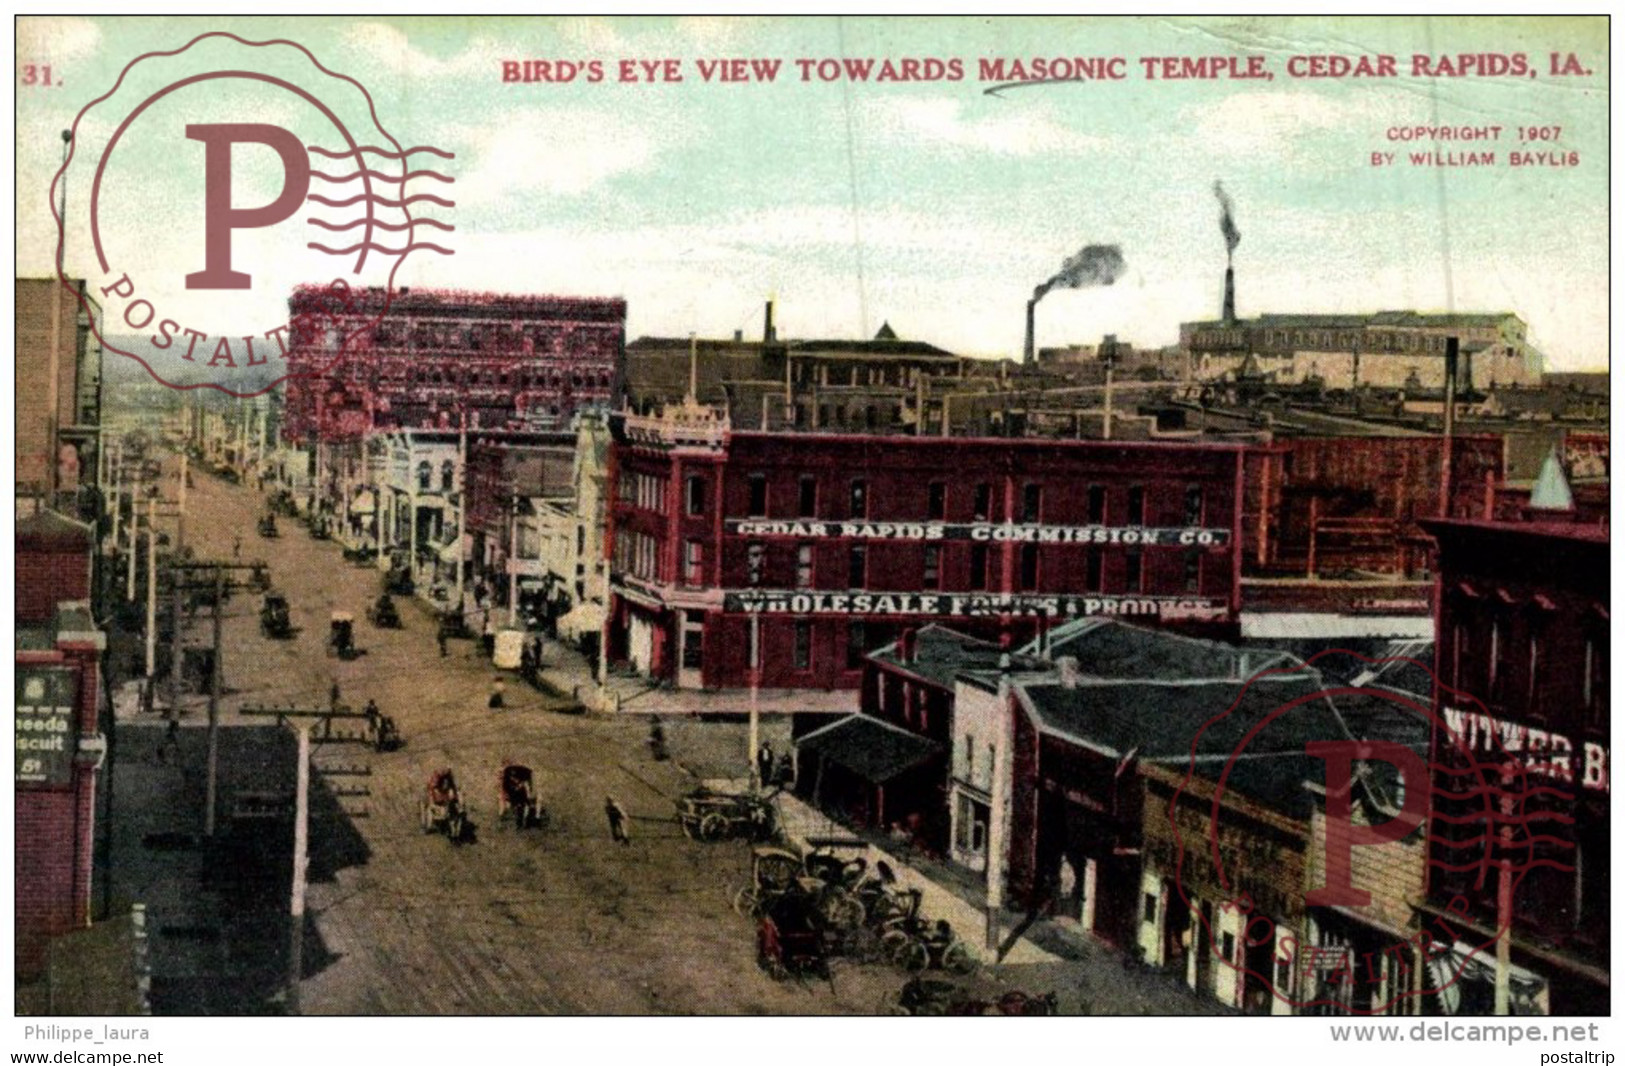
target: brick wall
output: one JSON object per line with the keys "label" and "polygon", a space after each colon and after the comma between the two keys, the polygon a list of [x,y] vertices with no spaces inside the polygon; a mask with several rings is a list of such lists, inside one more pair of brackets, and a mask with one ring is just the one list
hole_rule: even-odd
{"label": "brick wall", "polygon": [[62,601],[82,601],[90,599],[90,566],[85,552],[64,549],[51,551],[19,551],[17,556],[16,593],[16,620],[20,625],[48,623],[55,617],[56,605]]}

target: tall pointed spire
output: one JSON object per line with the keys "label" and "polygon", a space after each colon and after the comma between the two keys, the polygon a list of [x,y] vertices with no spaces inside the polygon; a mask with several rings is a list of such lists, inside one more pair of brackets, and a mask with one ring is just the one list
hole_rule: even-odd
{"label": "tall pointed spire", "polygon": [[1535,511],[1569,512],[1574,510],[1574,497],[1558,457],[1555,444],[1549,451],[1531,492],[1529,508]]}

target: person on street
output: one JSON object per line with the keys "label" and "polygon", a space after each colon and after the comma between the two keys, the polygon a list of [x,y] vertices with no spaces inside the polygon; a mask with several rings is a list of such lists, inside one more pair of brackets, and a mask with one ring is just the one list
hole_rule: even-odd
{"label": "person on street", "polygon": [[757,757],[758,783],[765,786],[771,784],[773,771],[775,764],[774,753],[770,744],[764,742],[758,750]]}
{"label": "person on street", "polygon": [[242,542],[241,536],[234,536],[233,547],[233,556],[234,560],[240,560],[241,556]]}
{"label": "person on street", "polygon": [[447,657],[448,653],[447,646],[447,635],[443,627],[437,631],[436,638],[440,656],[442,658]]}
{"label": "person on street", "polygon": [[504,682],[501,676],[497,676],[493,681],[488,704],[489,709],[498,710],[505,707],[504,691]]}
{"label": "person on street", "polygon": [[629,845],[630,841],[628,829],[628,816],[612,796],[606,796],[605,809],[613,841],[625,845]]}
{"label": "person on street", "polygon": [[486,657],[494,657],[494,651],[496,636],[496,630],[489,610],[485,610],[482,628],[482,642]]}

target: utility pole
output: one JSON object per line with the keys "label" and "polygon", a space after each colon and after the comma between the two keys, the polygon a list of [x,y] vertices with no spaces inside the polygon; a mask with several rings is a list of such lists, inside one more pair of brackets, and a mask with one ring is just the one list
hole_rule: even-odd
{"label": "utility pole", "polygon": [[139,521],[140,513],[132,496],[132,518],[126,531],[129,542],[129,552],[127,560],[126,595],[126,601],[133,601],[135,597],[135,578],[139,532],[137,526]]}
{"label": "utility pole", "polygon": [[459,448],[457,468],[458,510],[455,556],[456,564],[456,579],[455,583],[457,610],[460,616],[464,611],[464,559],[463,555],[467,504],[467,417],[466,410],[460,416]]}
{"label": "utility pole", "polygon": [[518,560],[517,553],[520,510],[520,496],[516,493],[512,498],[512,506],[510,510],[509,550],[507,559],[509,580],[508,585],[509,627],[518,627],[517,589],[518,585]]}
{"label": "utility pole", "polygon": [[303,973],[303,945],[308,864],[309,804],[311,729],[317,719],[350,718],[366,719],[365,713],[312,708],[245,706],[238,712],[245,717],[273,717],[296,730],[298,739],[295,800],[295,816],[290,907],[290,931],[286,1001],[291,1013],[300,1013],[300,985]]}
{"label": "utility pole", "polygon": [[750,617],[750,657],[751,677],[748,726],[748,757],[749,775],[753,792],[758,792],[763,784],[759,770],[758,755],[760,751],[759,726],[759,715],[760,659],[761,654],[759,628],[760,616],[753,612]]}
{"label": "utility pole", "polygon": [[211,670],[208,710],[206,796],[204,835],[214,837],[217,800],[218,761],[218,716],[221,675],[223,602],[225,590],[225,572],[222,567],[214,570],[214,595]]}
{"label": "utility pole", "polygon": [[[156,497],[149,497],[147,528],[147,557],[146,652],[145,665],[149,688],[155,681],[156,627],[156,537],[155,533]],[[134,558],[136,553],[136,541],[132,527],[131,548],[131,563],[132,593],[133,589]]]}

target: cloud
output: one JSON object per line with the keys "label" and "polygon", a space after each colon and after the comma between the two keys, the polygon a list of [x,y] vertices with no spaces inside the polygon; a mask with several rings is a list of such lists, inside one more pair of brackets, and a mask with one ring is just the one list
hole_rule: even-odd
{"label": "cloud", "polygon": [[1108,142],[1066,128],[1042,113],[1028,110],[980,118],[966,116],[964,103],[956,98],[902,98],[876,101],[867,108],[865,117],[883,132],[954,148],[1012,156],[1029,156],[1041,154],[1073,154],[1102,149]]}
{"label": "cloud", "polygon": [[16,53],[20,63],[39,61],[58,63],[85,58],[98,50],[102,35],[100,27],[90,20],[81,18],[30,18],[20,20],[17,30]]}
{"label": "cloud", "polygon": [[489,38],[476,38],[460,52],[448,58],[436,57],[412,45],[408,34],[397,27],[381,23],[360,23],[349,29],[344,37],[349,45],[391,71],[424,80],[490,72],[500,69],[499,62],[508,54]]}
{"label": "cloud", "polygon": [[458,204],[489,203],[514,192],[577,196],[617,176],[638,171],[650,165],[666,142],[651,125],[635,123],[615,113],[584,108],[556,108],[503,118],[465,134],[473,149],[465,156],[459,152],[459,166],[467,169],[457,177]]}

